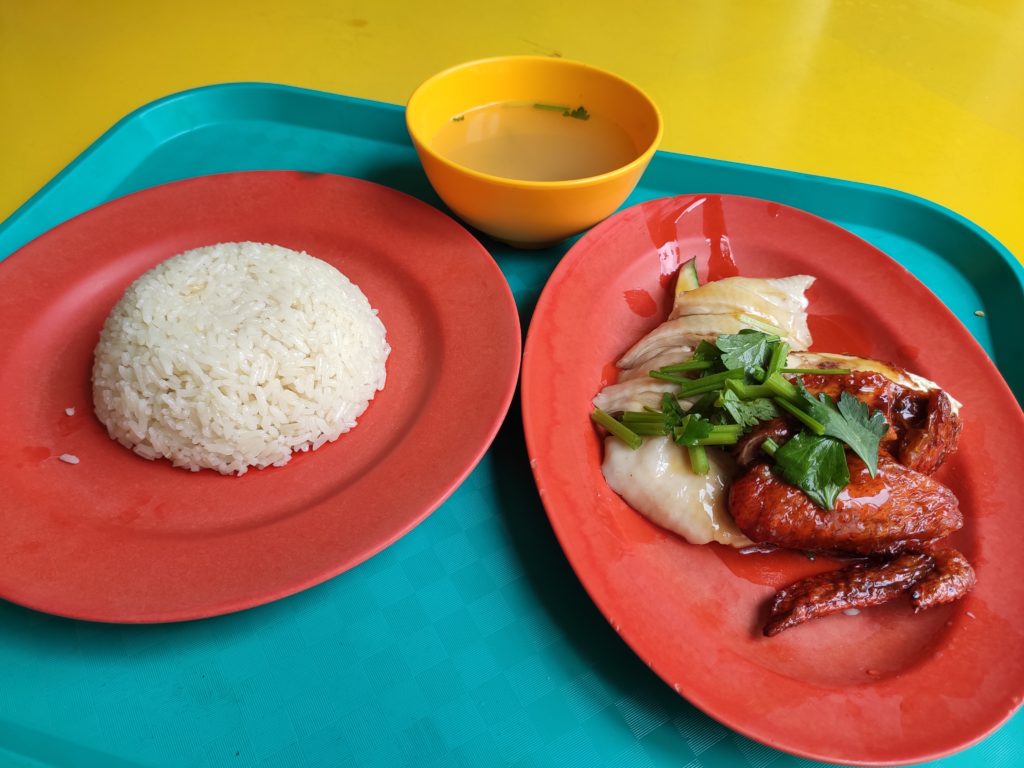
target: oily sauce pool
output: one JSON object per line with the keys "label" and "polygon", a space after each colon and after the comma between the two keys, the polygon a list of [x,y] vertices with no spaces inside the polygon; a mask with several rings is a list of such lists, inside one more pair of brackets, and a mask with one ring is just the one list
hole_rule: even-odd
{"label": "oily sauce pool", "polygon": [[583,178],[603,174],[627,164],[637,157],[638,151],[629,135],[616,123],[607,118],[589,113],[583,108],[525,102],[500,102],[478,107],[455,116],[443,125],[433,139],[433,150],[452,161],[477,171],[504,178],[533,181],[559,181]]}

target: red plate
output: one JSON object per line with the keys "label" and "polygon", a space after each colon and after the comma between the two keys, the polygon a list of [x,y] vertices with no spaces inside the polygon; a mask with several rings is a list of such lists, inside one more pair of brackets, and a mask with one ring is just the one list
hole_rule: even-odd
{"label": "red plate", "polygon": [[[453,491],[484,454],[506,413],[515,386],[520,357],[520,329],[514,301],[501,272],[484,248],[462,227],[432,207],[399,192],[352,178],[290,172],[257,172],[202,177],[146,190],[96,208],[43,235],[0,265],[0,468],[0,596],[26,606],[71,617],[118,622],[158,622],[198,618],[247,608],[308,588],[362,562],[417,525]],[[361,287],[384,321],[391,346],[387,382],[353,431],[317,451],[295,456],[289,465],[227,478],[207,470],[192,475],[163,461],[147,462],[110,440],[92,413],[90,382],[92,354],[104,318],[127,285],[148,268],[176,253],[206,244],[241,240],[269,242],[308,252],[336,266]],[[65,452],[81,458],[74,467],[57,460]]]}
{"label": "red plate", "polygon": [[[804,212],[757,199],[724,196],[684,197],[651,201],[618,214],[583,237],[557,267],[541,296],[529,331],[523,365],[522,396],[526,439],[537,485],[559,541],[588,592],[615,629],[663,680],[705,712],[744,734],[773,747],[818,760],[860,764],[907,763],[936,758],[974,743],[1002,723],[1019,705],[1024,688],[1024,526],[1019,500],[1024,422],[1020,409],[988,357],[951,313],[905,269],[856,236]],[[766,603],[776,587],[833,564],[824,559],[811,562],[799,554],[743,555],[719,545],[694,546],[646,521],[609,489],[600,471],[602,445],[588,418],[592,398],[614,372],[612,364],[634,341],[663,320],[670,306],[669,279],[680,259],[698,253],[718,274],[728,271],[730,251],[742,275],[764,277],[804,273],[818,277],[808,296],[816,349],[888,359],[939,382],[964,403],[965,426],[960,450],[937,476],[958,495],[965,513],[965,528],[953,539],[976,567],[979,585],[966,600],[915,616],[906,602],[819,620],[768,640],[759,635]],[[678,250],[663,245],[677,239]]]}

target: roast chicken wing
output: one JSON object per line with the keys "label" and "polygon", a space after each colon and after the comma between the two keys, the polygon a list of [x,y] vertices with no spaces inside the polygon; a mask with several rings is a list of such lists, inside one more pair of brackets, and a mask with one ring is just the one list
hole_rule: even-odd
{"label": "roast chicken wing", "polygon": [[[963,526],[955,494],[932,478],[902,464],[882,450],[876,476],[872,478],[864,462],[848,454],[851,482],[838,496],[834,510],[826,510],[813,503],[804,492],[776,475],[766,463],[758,463],[732,485],[729,501],[730,512],[741,531],[756,542],[797,549],[885,557],[889,560],[864,562],[799,581],[775,593],[763,633],[770,636],[814,618],[851,608],[869,607],[893,600],[909,590],[916,611],[957,600],[973,588],[976,575],[965,557],[955,549],[936,549],[931,545]],[[765,431],[779,436],[781,427],[769,421],[763,425]]]}
{"label": "roast chicken wing", "polygon": [[974,587],[976,580],[974,570],[963,554],[954,549],[941,549],[930,553],[934,561],[934,569],[918,582],[914,587],[911,596],[915,610],[921,610],[960,599]]}
{"label": "roast chicken wing", "polygon": [[908,424],[898,446],[898,458],[904,465],[923,473],[930,474],[937,470],[942,464],[956,449],[963,422],[955,411],[950,397],[943,390],[935,390],[930,393],[923,423]]}
{"label": "roast chicken wing", "polygon": [[729,510],[740,529],[755,542],[796,549],[866,555],[892,553],[918,548],[944,537],[963,526],[956,496],[944,486],[925,475],[903,466],[884,452],[879,455],[877,476],[872,478],[866,465],[857,457],[849,455],[850,483],[839,495],[833,510],[826,510],[818,506],[800,489],[786,482],[762,462],[732,484],[729,499]]}
{"label": "roast chicken wing", "polygon": [[802,381],[808,392],[815,395],[824,393],[837,400],[843,391],[863,402],[872,410],[880,410],[890,427],[889,433],[883,438],[883,444],[906,466],[926,474],[932,474],[956,449],[961,429],[961,420],[949,395],[939,388],[923,392],[900,384],[877,372],[854,371],[844,375],[803,375]]}
{"label": "roast chicken wing", "polygon": [[955,601],[964,596],[975,584],[974,571],[963,554],[953,548],[928,552],[904,552],[886,561],[869,561],[857,563],[842,569],[813,575],[778,591],[769,606],[769,616],[763,630],[765,636],[772,636],[812,619],[854,608],[865,608],[888,602],[909,591],[916,611]]}
{"label": "roast chicken wing", "polygon": [[768,621],[763,629],[765,636],[771,636],[809,620],[852,608],[864,608],[888,602],[917,584],[933,570],[933,560],[928,554],[908,551],[884,563],[863,562],[838,570],[815,575],[797,582],[777,592],[770,606]]}
{"label": "roast chicken wing", "polygon": [[[845,375],[808,374],[800,377],[806,389],[813,395],[824,393],[836,400],[844,392],[863,402],[871,409],[882,413],[890,427],[881,445],[893,454],[901,464],[924,474],[933,474],[956,449],[962,424],[953,401],[945,391],[936,389],[925,392],[904,386],[877,372],[856,371]],[[767,436],[781,444],[801,427],[791,416],[786,415],[760,424],[740,440],[732,453],[741,467],[748,467],[762,458],[759,448]]]}

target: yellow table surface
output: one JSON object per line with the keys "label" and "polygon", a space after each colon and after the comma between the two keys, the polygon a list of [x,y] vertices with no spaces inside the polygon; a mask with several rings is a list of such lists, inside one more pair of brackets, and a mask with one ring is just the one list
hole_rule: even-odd
{"label": "yellow table surface", "polygon": [[643,87],[661,105],[666,125],[662,149],[886,185],[927,197],[966,215],[1002,241],[1019,258],[1024,257],[1024,1],[1000,0],[737,2],[668,0],[628,3],[603,0],[411,1],[157,0],[0,0],[0,179],[0,220],[6,217],[123,114],[155,98],[198,85],[237,80],[273,81],[399,103],[428,75],[463,60],[501,54],[527,53],[568,57],[613,70]]}

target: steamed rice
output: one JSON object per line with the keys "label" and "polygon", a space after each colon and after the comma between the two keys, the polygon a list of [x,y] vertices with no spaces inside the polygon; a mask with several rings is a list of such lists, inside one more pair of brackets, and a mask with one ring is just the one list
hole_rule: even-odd
{"label": "steamed rice", "polygon": [[112,438],[147,459],[166,458],[178,467],[242,474],[249,468],[286,464],[294,451],[316,449],[354,427],[376,393],[385,386],[385,363],[390,351],[384,326],[360,289],[327,262],[279,246],[247,242],[225,243],[191,250],[159,264],[136,280],[109,314],[101,333],[92,371],[95,412]]}

